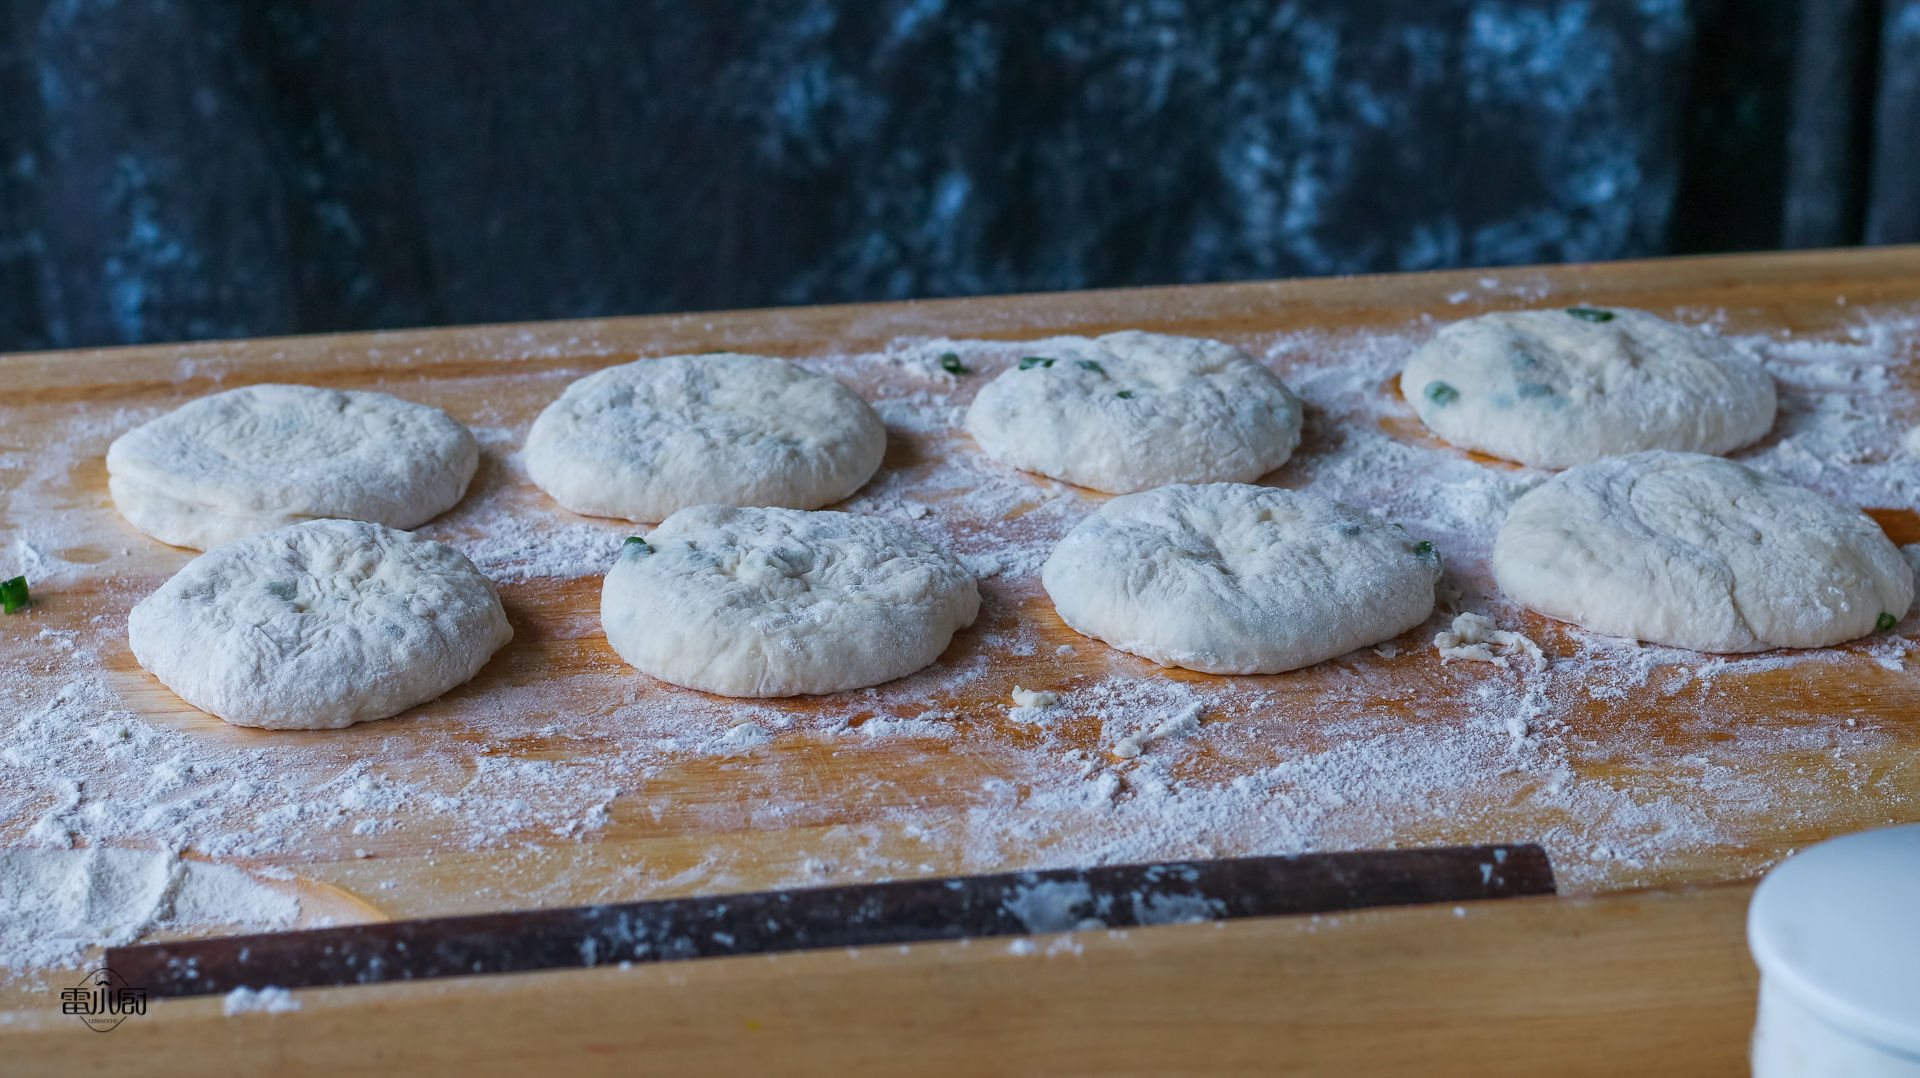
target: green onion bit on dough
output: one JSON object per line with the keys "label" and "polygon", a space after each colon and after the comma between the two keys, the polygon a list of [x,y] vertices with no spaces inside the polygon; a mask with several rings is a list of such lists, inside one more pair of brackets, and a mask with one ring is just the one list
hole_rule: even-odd
{"label": "green onion bit on dough", "polygon": [[648,556],[653,552],[650,546],[643,538],[636,536],[630,536],[625,539],[623,545],[623,552],[635,549],[636,543],[639,552]]}
{"label": "green onion bit on dough", "polygon": [[1053,365],[1054,359],[1049,357],[1033,356],[1025,356],[1018,361],[1018,369],[1025,370],[1038,366],[1049,368]]}
{"label": "green onion bit on dough", "polygon": [[22,575],[0,583],[0,609],[3,609],[5,614],[12,614],[28,606],[30,601],[27,579]]}
{"label": "green onion bit on dough", "polygon": [[1444,405],[1449,404],[1458,399],[1459,395],[1458,391],[1448,384],[1440,381],[1429,382],[1424,391],[1425,396],[1431,401],[1437,404]]}
{"label": "green onion bit on dough", "polygon": [[[1898,622],[1890,613],[1882,612],[1879,616],[1876,622],[1876,631],[1883,632],[1893,629]],[[7,609],[11,612],[11,606]]]}
{"label": "green onion bit on dough", "polygon": [[1120,390],[1114,395],[1120,399],[1125,399],[1129,400],[1134,398],[1135,394],[1130,390]]}
{"label": "green onion bit on dough", "polygon": [[1079,368],[1097,373],[1104,374],[1104,369],[1098,362],[1090,360],[1080,360],[1075,363]]}
{"label": "green onion bit on dough", "polygon": [[946,372],[955,375],[964,375],[971,372],[961,361],[957,353],[949,352],[942,354],[939,358],[939,365]]}
{"label": "green onion bit on dough", "polygon": [[1612,320],[1615,316],[1613,312],[1600,309],[1584,307],[1566,308],[1566,314],[1593,323],[1602,323]]}

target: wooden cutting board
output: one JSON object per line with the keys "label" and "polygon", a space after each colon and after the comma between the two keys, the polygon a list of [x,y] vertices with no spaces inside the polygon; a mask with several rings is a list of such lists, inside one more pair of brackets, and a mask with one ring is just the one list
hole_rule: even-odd
{"label": "wooden cutting board", "polygon": [[[963,401],[980,382],[930,383],[906,340],[1019,340],[1129,328],[1226,338],[1268,356],[1285,379],[1337,365],[1338,350],[1375,332],[1412,342],[1450,318],[1517,306],[1630,306],[1720,322],[1724,332],[1846,342],[1848,330],[1920,313],[1920,249],[1900,248],[706,314],[0,357],[0,450],[72,452],[73,468],[25,490],[22,469],[0,470],[0,539],[58,533],[66,583],[37,591],[32,614],[0,621],[0,661],[30,662],[43,630],[95,640],[107,684],[131,710],[215,755],[267,749],[311,783],[368,762],[388,781],[456,796],[484,773],[524,782],[538,822],[474,838],[457,812],[398,807],[362,834],[321,818],[289,824],[278,847],[216,858],[287,879],[311,920],[401,917],[1036,867],[1140,848],[1164,857],[1258,854],[1276,831],[1223,826],[1152,843],[1089,836],[1156,780],[1205,785],[1338,749],[1358,712],[1432,734],[1476,721],[1475,692],[1492,678],[1521,693],[1520,674],[1436,660],[1428,643],[1438,620],[1378,653],[1273,678],[1223,679],[1156,668],[1078,637],[1058,622],[1030,574],[989,576],[982,623],[957,638],[940,671],[880,693],[766,704],[750,714],[771,736],[738,752],[636,749],[626,716],[677,707],[708,736],[725,733],[734,705],[657,685],[623,667],[598,632],[598,576],[513,578],[501,589],[517,637],[471,684],[402,718],[334,733],[267,733],[231,727],[187,707],[133,664],[120,631],[128,607],[192,557],[139,536],[112,511],[100,455],[111,436],[158,407],[260,380],[383,389],[497,432],[473,492],[503,514],[627,530],[570,516],[516,478],[509,460],[534,415],[574,376],[641,356],[722,349],[789,356],[849,379],[870,399]],[[692,967],[523,975],[424,986],[315,990],[303,1012],[221,1019],[217,1001],[172,1002],[104,1037],[48,1010],[45,990],[16,986],[1,997],[0,1048],[45,1069],[203,1069],[214,1052],[245,1066],[336,1070],[378,1053],[417,1069],[511,1074],[535,1059],[594,1070],[640,1057],[664,1069],[908,1067],[962,1071],[983,1043],[1027,1069],[1427,1070],[1700,1073],[1738,1069],[1753,996],[1739,931],[1747,879],[1789,851],[1833,834],[1920,816],[1920,672],[1862,644],[1719,676],[1704,696],[1674,687],[1690,660],[1661,660],[1626,684],[1550,696],[1556,775],[1606,795],[1585,801],[1542,796],[1525,773],[1437,777],[1431,798],[1395,785],[1393,805],[1319,806],[1308,841],[1326,847],[1545,841],[1582,897],[1131,932],[1071,942],[1023,965],[1001,949],[934,944],[881,954],[724,959]],[[1042,736],[1006,713],[1011,686],[1081,689],[1131,680],[1183,685],[1222,724],[1154,780],[1113,756],[1096,707]],[[935,424],[893,426],[883,478],[942,518],[961,544],[1064,498],[1088,510],[1098,499],[1035,480],[1032,498],[986,515],[944,476],[971,441]],[[531,763],[587,768],[622,753],[648,763],[599,805],[605,821],[555,834]],[[1070,751],[1117,775],[1115,814],[1020,820],[1019,800],[1065,781],[1043,758]],[[1674,820],[1707,767],[1715,791],[1686,821],[1695,838],[1636,838],[1619,814],[1644,811],[1652,829]],[[1920,391],[1920,339],[1893,339],[1888,401]],[[939,736],[857,737],[860,726],[932,713]],[[1509,620],[1558,656],[1587,646],[1543,618]],[[1378,428],[1400,444],[1442,450],[1409,415],[1386,408]],[[1898,542],[1920,541],[1913,505],[1868,506]],[[0,822],[0,845],[22,845],[44,805]],[[1451,562],[1470,601],[1486,570]],[[1308,445],[1336,435],[1332,418],[1309,416]],[[836,357],[890,350],[903,361],[850,363]],[[1325,783],[1267,810],[1294,812]],[[1728,749],[1766,733],[1764,752]],[[1590,847],[1631,839],[1625,856]]]}

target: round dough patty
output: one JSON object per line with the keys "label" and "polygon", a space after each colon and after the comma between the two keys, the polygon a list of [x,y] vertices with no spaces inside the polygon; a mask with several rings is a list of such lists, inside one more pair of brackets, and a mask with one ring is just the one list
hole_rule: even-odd
{"label": "round dough patty", "polygon": [[1418,625],[1430,615],[1441,564],[1432,547],[1362,511],[1307,493],[1241,484],[1173,485],[1114,499],[1069,532],[1048,559],[1041,578],[1061,618],[1076,631],[1160,664],[1222,674],[1276,673],[1302,667],[1393,637]]}
{"label": "round dough patty", "polygon": [[195,558],[130,612],[128,626],[130,647],[139,663],[189,704],[237,725],[276,729],[331,729],[394,715],[468,681],[513,636],[493,584],[455,548],[372,523],[319,519],[248,537]]}
{"label": "round dough patty", "polygon": [[1124,330],[1096,338],[1049,342],[1043,354],[1024,357],[981,389],[967,411],[966,429],[990,455],[1016,467],[1108,493],[1131,493],[1174,482],[1252,481],[1285,463],[1300,440],[1302,405],[1277,376],[1236,347],[1217,341]]}
{"label": "round dough patty", "polygon": [[1656,449],[1723,454],[1760,439],[1772,426],[1777,402],[1773,380],[1759,364],[1722,338],[1633,309],[1572,308],[1491,313],[1449,325],[1411,356],[1401,376],[1402,392],[1426,425],[1449,443],[1538,467],[1565,468],[1617,454]]}
{"label": "round dough patty", "polygon": [[602,621],[610,645],[626,662],[662,681],[729,696],[766,697],[826,693],[868,686],[903,676],[934,662],[956,631],[973,623],[980,603],[974,578],[958,561],[900,522],[841,513],[706,505],[678,511],[642,540],[629,540],[603,586]]}
{"label": "round dough patty", "polygon": [[197,399],[124,434],[112,443],[106,456],[110,491],[118,511],[137,528],[168,544],[206,551],[252,534],[307,519],[334,518],[364,520],[404,529],[416,528],[459,502],[478,464],[478,447],[469,430],[442,410],[376,392],[340,391],[301,385],[262,384]]}
{"label": "round dough patty", "polygon": [[648,359],[609,368],[572,383],[536,420],[528,437],[525,460],[530,476],[560,504],[578,513],[657,522],[688,506],[715,504],[811,509],[849,497],[875,473],[885,452],[885,429],[877,414],[848,386],[778,358],[724,353]]}
{"label": "round dough patty", "polygon": [[1653,450],[1571,468],[1517,500],[1495,540],[1493,570],[1503,592],[1531,609],[1596,632],[1707,652],[1750,652],[1779,647],[1821,647],[1868,634],[1904,616],[1914,595],[1913,569],[1880,528],[1864,514],[1828,501],[1809,490],[1720,457]]}

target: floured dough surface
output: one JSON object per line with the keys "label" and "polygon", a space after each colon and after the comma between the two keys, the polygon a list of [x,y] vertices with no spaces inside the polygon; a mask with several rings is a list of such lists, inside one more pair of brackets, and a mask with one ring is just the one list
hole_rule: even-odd
{"label": "floured dough surface", "polygon": [[1790,483],[1720,457],[1652,450],[1572,468],[1518,499],[1495,540],[1493,570],[1504,593],[1535,611],[1601,633],[1708,652],[1749,652],[1781,647],[1807,648],[1831,645],[1889,627],[1904,616],[1913,598],[1914,574],[1906,560],[1873,519]]}
{"label": "floured dough surface", "polygon": [[1538,467],[1565,468],[1617,454],[1653,449],[1721,454],[1756,441],[1771,428],[1777,405],[1772,377],[1756,361],[1722,338],[1630,308],[1582,308],[1496,312],[1449,325],[1411,356],[1401,376],[1401,390],[1426,425],[1449,443]]}
{"label": "floured dough surface", "polygon": [[1362,511],[1308,493],[1240,484],[1170,485],[1112,500],[1072,530],[1055,549],[1044,567],[1042,581],[1063,621],[1077,631],[1160,664],[1223,674],[1275,673],[1302,667],[1399,635],[1424,621],[1431,612],[1441,564],[1432,547]]}
{"label": "floured dough surface", "polygon": [[492,582],[455,548],[373,523],[319,519],[251,536],[201,555],[134,607],[127,622],[130,647],[141,665],[188,703],[234,724],[272,729],[331,729],[390,716],[443,694],[470,679],[513,635]]}
{"label": "floured dough surface", "polygon": [[106,457],[110,491],[119,512],[138,529],[172,545],[207,550],[249,535],[309,519],[332,518],[363,520],[409,530],[448,510],[461,499],[478,463],[478,446],[470,432],[444,411],[376,392],[335,390],[299,385],[261,384],[202,397],[130,431],[113,442]]}
{"label": "floured dough surface", "polygon": [[1124,331],[1093,338],[1048,342],[1037,354],[1025,357],[982,388],[967,411],[966,429],[990,455],[1016,467],[1104,492],[1125,494],[1175,482],[1252,481],[1284,464],[1300,441],[1302,405],[1277,376],[1236,347],[1213,340]]}
{"label": "floured dough surface", "polygon": [[723,353],[647,359],[612,367],[574,382],[535,420],[528,438],[525,458],[530,477],[560,504],[578,513],[656,522],[693,505],[776,506],[810,510],[848,497],[873,475],[885,453],[885,429],[877,414],[849,386],[777,358]]}
{"label": "floured dough surface", "polygon": [[670,683],[733,697],[767,697],[827,693],[873,685],[912,673],[937,659],[956,631],[973,623],[980,601],[974,578],[952,555],[940,550],[904,523],[843,513],[704,505],[676,512],[646,537],[629,540],[603,585],[602,620],[609,643],[622,658],[643,672]]}

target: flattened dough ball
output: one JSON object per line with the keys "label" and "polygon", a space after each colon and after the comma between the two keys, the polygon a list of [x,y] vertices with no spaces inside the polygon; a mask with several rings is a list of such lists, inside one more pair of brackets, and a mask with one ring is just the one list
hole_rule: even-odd
{"label": "flattened dough ball", "polygon": [[227,391],[192,401],[117,438],[106,453],[109,487],[117,509],[136,528],[168,544],[206,551],[242,537],[308,519],[333,518],[363,520],[403,529],[417,527],[458,503],[478,465],[478,446],[470,432],[444,411],[376,392],[340,391],[301,385],[263,384]]}
{"label": "flattened dough ball", "polygon": [[1613,455],[1655,449],[1722,454],[1758,440],[1772,427],[1776,408],[1775,384],[1760,364],[1723,339],[1637,310],[1583,308],[1496,312],[1449,325],[1411,356],[1401,376],[1402,392],[1429,428],[1451,444],[1539,467],[1565,468]]}
{"label": "flattened dough ball", "polygon": [[1441,566],[1433,547],[1359,510],[1308,493],[1238,484],[1173,485],[1114,499],[1070,531],[1049,557],[1041,578],[1061,618],[1074,630],[1160,664],[1222,674],[1276,673],[1303,667],[1398,635],[1427,619]]}
{"label": "flattened dough ball", "polygon": [[1913,569],[1879,526],[1861,512],[1839,506],[1802,487],[1725,459],[1698,454],[1651,451],[1594,462],[1568,470],[1517,500],[1496,539],[1492,569],[1506,595],[1540,613],[1596,632],[1707,652],[1750,652],[1779,647],[1807,648],[1831,645],[1889,627],[1906,613],[1914,595]]}
{"label": "flattened dough ball", "polygon": [[1219,341],[1125,331],[1046,346],[1046,353],[1025,357],[981,389],[968,410],[965,427],[988,454],[1016,467],[1108,493],[1131,493],[1175,482],[1252,481],[1282,465],[1300,441],[1302,405],[1277,376],[1237,348]]}
{"label": "flattened dough ball", "polygon": [[779,359],[735,353],[653,358],[609,368],[575,382],[534,421],[525,450],[529,475],[560,504],[578,513],[657,522],[688,506],[714,504],[811,509],[849,497],[875,473],[885,452],[885,427],[873,409],[845,384]]}
{"label": "flattened dough ball", "polygon": [[622,658],[643,672],[670,683],[728,696],[767,697],[827,693],[873,685],[912,673],[937,659],[956,631],[973,623],[980,603],[974,578],[959,562],[901,523],[843,513],[705,505],[674,513],[643,540],[629,540],[603,586],[602,621],[609,643]]}
{"label": "flattened dough ball", "polygon": [[437,697],[468,680],[513,636],[493,584],[459,550],[373,523],[319,519],[248,537],[195,558],[130,612],[128,627],[130,646],[139,663],[189,704],[237,725],[276,729],[333,729],[393,715]]}

